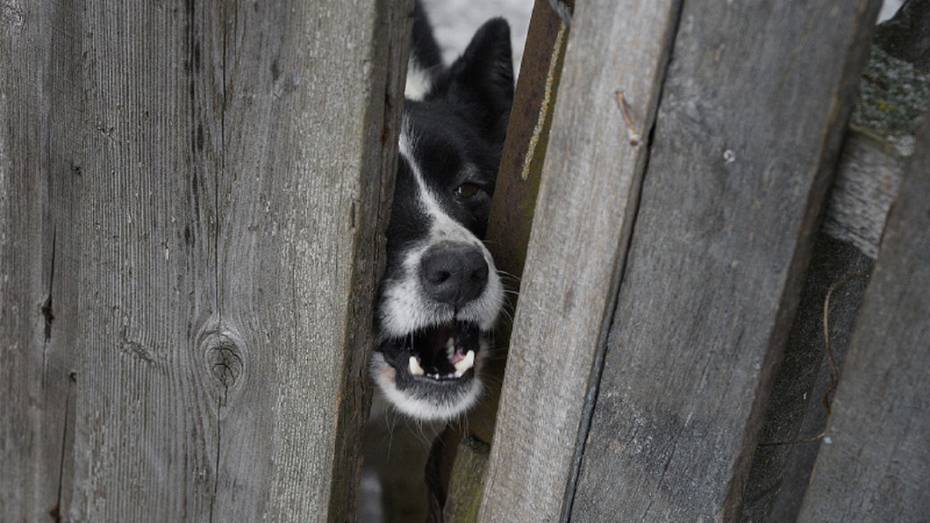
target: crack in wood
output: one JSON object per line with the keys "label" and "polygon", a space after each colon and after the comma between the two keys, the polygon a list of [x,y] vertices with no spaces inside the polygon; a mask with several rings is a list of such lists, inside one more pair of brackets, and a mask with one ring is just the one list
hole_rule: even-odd
{"label": "crack in wood", "polygon": [[48,291],[46,299],[41,307],[41,312],[45,321],[45,325],[44,336],[46,347],[51,337],[52,325],[54,319],[53,308],[53,292],[55,271],[56,259],[57,229],[54,229],[52,237],[52,247],[50,267],[50,273],[48,287]]}
{"label": "crack in wood", "polygon": [[[228,3],[223,2],[220,14],[220,20],[222,35],[221,85],[220,130],[219,172],[214,174],[214,214],[216,225],[212,231],[213,239],[214,305],[221,325],[223,316],[222,305],[220,298],[219,240],[220,216],[220,177],[226,174],[226,152],[227,135],[226,131],[227,89],[227,57],[229,43],[227,32],[227,15],[226,10]],[[223,387],[223,395],[217,398],[216,421],[216,439],[213,493],[210,503],[210,522],[214,521],[215,509],[219,488],[221,442],[222,434],[222,410],[228,403],[229,388],[237,379],[242,367],[242,361],[236,352],[236,345],[231,340],[221,339],[218,346],[211,349],[208,354],[214,360],[210,368],[213,376],[219,380]],[[232,370],[238,367],[238,371]]]}
{"label": "crack in wood", "polygon": [[56,500],[56,504],[47,512],[54,522],[59,523],[62,521],[62,498],[64,478],[65,458],[67,451],[67,442],[69,430],[69,424],[73,422],[70,414],[72,399],[76,382],[76,373],[72,370],[68,375],[68,392],[66,396],[66,401],[64,409],[64,418],[61,441]]}
{"label": "crack in wood", "polygon": [[215,509],[215,505],[218,493],[220,458],[221,440],[221,425],[219,421],[220,417],[220,412],[223,407],[227,399],[228,387],[224,385],[225,392],[223,397],[217,399],[217,413],[216,436],[216,455],[214,465],[214,475],[213,492],[210,501],[210,510],[209,519],[211,523],[214,521]]}
{"label": "crack in wood", "polygon": [[[585,398],[582,417],[578,432],[576,452],[571,463],[572,468],[564,493],[564,503],[562,517],[566,520],[570,519],[574,507],[577,490],[595,410],[600,392],[600,385],[605,369],[605,361],[610,327],[617,312],[618,300],[615,292],[607,308],[606,319],[600,338],[599,349],[595,355],[588,392]],[[659,66],[663,72],[659,78],[655,105],[650,107],[650,111],[658,112],[658,101],[662,99],[671,63],[671,50],[674,46],[680,28],[682,7],[680,2],[672,8],[668,40],[665,45],[666,53]],[[644,180],[649,170],[650,154],[646,153],[641,161],[641,179],[636,191],[635,199],[631,200],[631,217],[630,232],[625,239],[623,252],[628,253],[631,247],[633,235],[636,230],[639,206],[642,199]],[[621,91],[615,91],[615,97],[623,112],[624,122],[629,133],[631,124],[628,113],[629,109],[626,98]],[[654,142],[657,118],[653,115],[649,120],[650,126],[643,131],[647,138],[643,145],[648,149]],[[618,289],[622,286],[628,269],[625,255],[617,268],[618,280],[613,288]],[[642,135],[636,134],[636,144],[631,133],[628,137],[632,146],[639,146]],[[671,456],[663,469],[663,478],[671,462]],[[652,506],[651,502],[642,515],[646,516]]]}

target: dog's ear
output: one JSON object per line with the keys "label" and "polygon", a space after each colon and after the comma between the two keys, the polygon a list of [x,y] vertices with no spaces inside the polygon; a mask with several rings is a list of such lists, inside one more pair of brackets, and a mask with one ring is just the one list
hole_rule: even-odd
{"label": "dog's ear", "polygon": [[512,105],[514,90],[514,77],[509,24],[502,18],[494,18],[482,25],[475,34],[463,54],[450,66],[446,95],[454,99],[465,111],[465,116],[474,122],[489,139],[496,143],[502,143],[506,131],[507,119]]}

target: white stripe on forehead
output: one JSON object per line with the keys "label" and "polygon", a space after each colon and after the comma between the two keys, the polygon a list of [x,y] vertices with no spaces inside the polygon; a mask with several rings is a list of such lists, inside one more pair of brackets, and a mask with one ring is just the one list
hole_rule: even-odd
{"label": "white stripe on forehead", "polygon": [[[503,301],[503,287],[490,254],[481,241],[465,227],[443,211],[435,195],[428,186],[415,156],[416,139],[409,122],[405,116],[402,123],[399,145],[400,160],[406,162],[416,183],[417,195],[409,195],[417,201],[423,212],[430,219],[429,236],[405,248],[401,263],[404,270],[397,278],[388,281],[384,289],[384,298],[379,311],[381,323],[381,339],[403,337],[414,331],[430,325],[435,325],[455,319],[474,322],[485,332],[492,330]],[[424,254],[430,247],[442,241],[460,242],[476,246],[481,252],[489,267],[489,277],[486,287],[481,295],[458,311],[440,306],[425,298],[419,282],[418,268]]]}
{"label": "white stripe on forehead", "polygon": [[416,138],[411,129],[408,120],[404,117],[399,143],[399,154],[406,161],[418,187],[418,201],[425,212],[431,219],[431,241],[450,241],[466,243],[476,246],[484,252],[486,260],[491,264],[489,255],[478,238],[462,225],[444,211],[427,183],[414,154],[416,142]]}

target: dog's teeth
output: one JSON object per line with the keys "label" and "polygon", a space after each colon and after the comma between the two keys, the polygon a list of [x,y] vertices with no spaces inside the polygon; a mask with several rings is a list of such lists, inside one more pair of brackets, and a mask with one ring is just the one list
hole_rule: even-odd
{"label": "dog's teeth", "polygon": [[409,370],[410,374],[416,376],[420,376],[424,375],[424,371],[419,362],[416,356],[411,356],[409,359]]}
{"label": "dog's teeth", "polygon": [[458,378],[464,375],[467,370],[473,367],[475,358],[475,354],[473,350],[469,350],[463,359],[456,363],[454,366],[456,370],[454,375]]}
{"label": "dog's teeth", "polygon": [[455,352],[455,347],[454,340],[451,336],[447,341],[446,346],[447,356],[449,360],[452,360],[453,356]]}

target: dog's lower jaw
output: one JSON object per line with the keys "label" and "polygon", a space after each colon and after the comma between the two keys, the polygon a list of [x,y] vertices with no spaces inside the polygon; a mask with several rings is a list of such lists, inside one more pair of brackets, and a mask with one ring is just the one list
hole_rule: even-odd
{"label": "dog's lower jaw", "polygon": [[[371,370],[375,382],[388,400],[398,411],[412,418],[428,421],[447,421],[455,419],[463,415],[477,403],[483,391],[483,384],[480,377],[480,363],[483,359],[482,354],[487,351],[481,349],[472,374],[462,391],[456,393],[453,398],[442,398],[416,395],[406,390],[401,390],[397,385],[397,373],[404,371],[399,371],[389,364],[381,352],[375,352],[372,357]],[[486,344],[482,344],[482,349],[486,348]]]}

